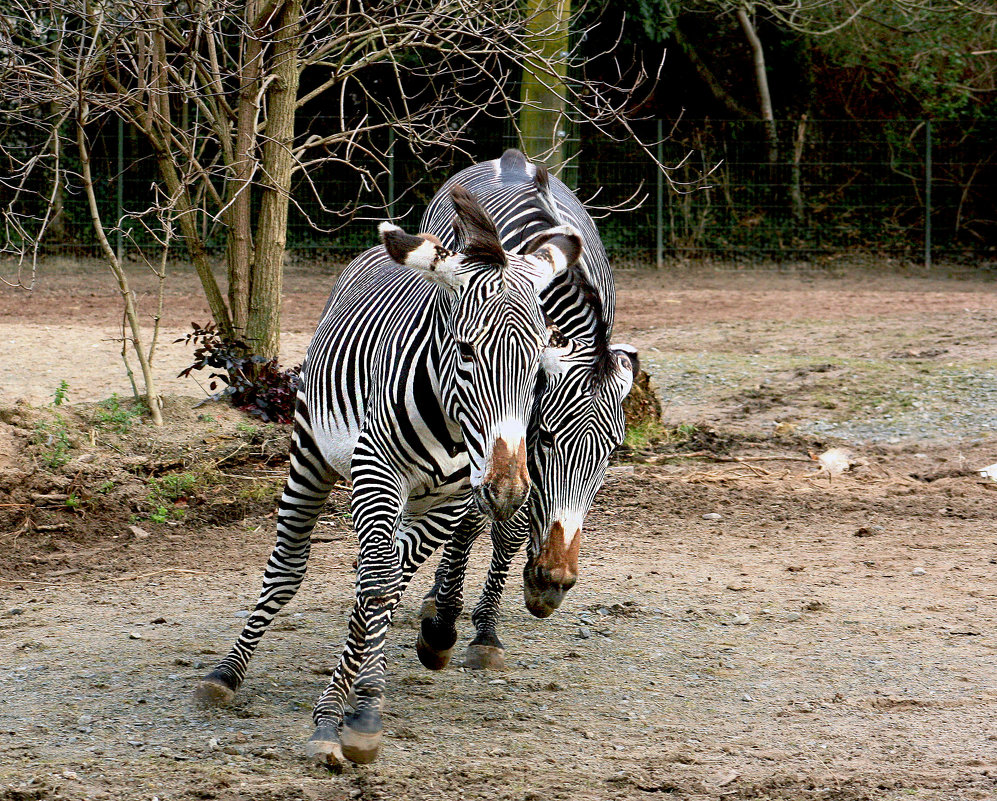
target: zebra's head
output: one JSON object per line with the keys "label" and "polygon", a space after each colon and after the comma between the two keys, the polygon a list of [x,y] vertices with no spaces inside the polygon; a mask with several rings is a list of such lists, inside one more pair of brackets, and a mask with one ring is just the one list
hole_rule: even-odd
{"label": "zebra's head", "polygon": [[621,444],[625,433],[623,401],[630,391],[639,368],[637,351],[629,345],[609,345],[597,298],[593,312],[597,322],[594,339],[553,341],[545,357],[530,438],[531,454],[530,468],[535,485],[530,504],[531,531],[524,574],[524,599],[529,612],[538,617],[547,617],[560,605],[566,592],[577,582],[583,522],[604,479],[611,453]]}
{"label": "zebra's head", "polygon": [[455,185],[450,192],[456,215],[455,227],[461,246],[456,252],[443,247],[435,237],[408,235],[394,225],[382,224],[381,233],[386,249],[394,260],[418,270],[439,286],[434,312],[438,326],[441,401],[449,419],[457,423],[469,458],[471,491],[482,512],[496,521],[510,518],[530,494],[531,480],[527,463],[527,430],[542,358],[551,336],[538,296],[555,276],[577,262],[581,252],[581,237],[571,229],[564,229],[527,257],[505,252],[491,218],[465,189]]}

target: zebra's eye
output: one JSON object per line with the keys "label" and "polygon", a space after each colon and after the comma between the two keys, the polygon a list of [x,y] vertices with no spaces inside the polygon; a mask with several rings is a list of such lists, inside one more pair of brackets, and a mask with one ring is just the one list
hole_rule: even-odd
{"label": "zebra's eye", "polygon": [[554,435],[549,431],[541,429],[539,433],[539,441],[542,446],[546,448],[552,448],[554,445]]}
{"label": "zebra's eye", "polygon": [[475,351],[472,345],[466,342],[458,342],[457,344],[458,352],[462,361],[469,362],[474,361],[475,357]]}

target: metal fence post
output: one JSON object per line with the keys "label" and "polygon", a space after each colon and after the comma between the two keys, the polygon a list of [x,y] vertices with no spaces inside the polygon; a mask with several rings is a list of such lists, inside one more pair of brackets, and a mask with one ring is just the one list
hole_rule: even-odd
{"label": "metal fence post", "polygon": [[926,268],[930,268],[932,264],[932,246],[931,242],[932,226],[931,216],[932,212],[932,199],[931,195],[932,177],[932,124],[930,118],[926,123],[925,152],[925,221],[924,250],[924,263]]}
{"label": "metal fence post", "polygon": [[658,164],[657,168],[656,197],[656,265],[658,269],[663,269],[663,203],[664,179],[662,170],[660,166],[663,159],[663,121],[659,118],[657,122],[657,133],[656,156]]}

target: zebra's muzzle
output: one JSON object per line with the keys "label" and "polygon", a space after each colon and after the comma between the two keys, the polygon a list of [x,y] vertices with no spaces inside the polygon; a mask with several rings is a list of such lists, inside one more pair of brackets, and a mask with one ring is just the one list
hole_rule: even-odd
{"label": "zebra's muzzle", "polygon": [[570,539],[566,538],[563,524],[558,521],[552,525],[546,541],[537,556],[530,554],[524,567],[524,598],[527,609],[536,617],[545,618],[554,612],[562,603],[565,595],[576,583],[578,575],[578,559],[581,536],[580,528],[572,532]]}
{"label": "zebra's muzzle", "polygon": [[481,511],[493,520],[502,521],[510,519],[526,500],[532,487],[526,461],[526,445],[525,438],[521,438],[512,449],[503,437],[498,437],[493,443],[487,469],[479,486],[473,488],[475,498]]}

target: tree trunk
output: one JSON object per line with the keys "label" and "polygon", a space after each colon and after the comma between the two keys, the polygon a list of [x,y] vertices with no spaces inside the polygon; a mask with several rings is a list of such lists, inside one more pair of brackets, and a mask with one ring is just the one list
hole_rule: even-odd
{"label": "tree trunk", "polygon": [[253,249],[251,216],[252,182],[257,162],[256,149],[256,124],[261,71],[262,50],[257,31],[251,27],[260,10],[261,0],[249,0],[245,17],[247,25],[241,56],[241,79],[237,115],[237,126],[232,168],[232,179],[228,184],[228,213],[227,258],[229,283],[228,294],[233,326],[238,337],[244,336],[248,318]]}
{"label": "tree trunk", "polygon": [[761,42],[744,6],[739,6],[736,12],[738,18],[748,40],[752,52],[757,86],[759,95],[762,117],[765,122],[769,151],[768,157],[770,163],[776,163],[778,159],[778,138],[774,118],[765,63],[764,49]]}
{"label": "tree trunk", "polygon": [[[524,150],[531,159],[544,161],[554,171],[559,171],[567,155],[564,151],[564,141],[567,135],[568,120],[565,114],[565,89],[563,83],[567,68],[566,57],[569,47],[569,20],[571,12],[571,0],[527,0],[527,46],[537,57],[526,59],[523,71],[521,98],[523,103],[519,120]],[[556,65],[552,71],[543,62]]]}
{"label": "tree trunk", "polygon": [[290,183],[293,164],[292,150],[295,112],[298,91],[301,0],[288,0],[276,17],[271,80],[266,96],[267,118],[261,168],[261,203],[255,239],[255,258],[252,267],[249,305],[246,335],[253,352],[269,359],[277,358],[279,351],[282,274],[286,236]]}

